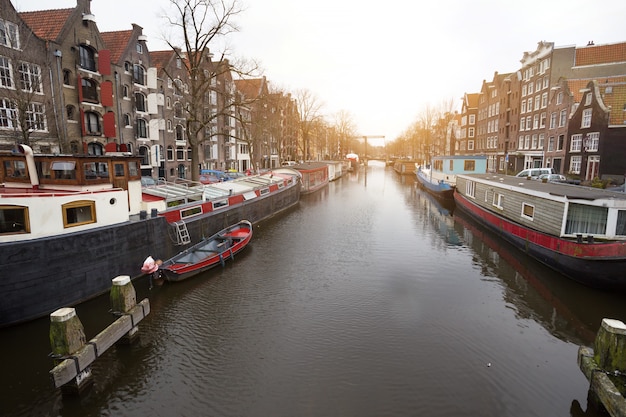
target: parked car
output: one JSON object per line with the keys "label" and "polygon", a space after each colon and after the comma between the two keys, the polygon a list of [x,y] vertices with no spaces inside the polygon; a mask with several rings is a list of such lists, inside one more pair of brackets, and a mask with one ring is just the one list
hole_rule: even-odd
{"label": "parked car", "polygon": [[530,177],[533,179],[537,179],[540,175],[545,174],[555,174],[555,171],[551,168],[528,168],[530,169],[525,169],[519,172],[516,176],[517,177],[525,178]]}
{"label": "parked car", "polygon": [[153,178],[148,176],[142,176],[141,179],[141,183],[142,187],[155,186],[157,185],[157,181]]}
{"label": "parked car", "polygon": [[538,177],[538,181],[539,180],[543,181],[544,179],[548,182],[567,182],[567,178],[563,175],[559,174],[543,174]]}
{"label": "parked car", "polygon": [[208,184],[226,181],[233,179],[222,171],[216,170],[212,170],[204,169],[200,171],[199,181],[204,184]]}

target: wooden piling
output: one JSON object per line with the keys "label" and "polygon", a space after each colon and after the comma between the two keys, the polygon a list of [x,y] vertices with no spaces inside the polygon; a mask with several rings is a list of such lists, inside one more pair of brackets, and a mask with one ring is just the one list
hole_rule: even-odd
{"label": "wooden piling", "polygon": [[626,378],[624,371],[626,367],[626,325],[618,320],[604,318],[596,337],[593,349],[581,346],[578,351],[578,363],[581,370],[590,382],[590,391],[600,402],[612,417],[626,417],[626,401],[623,394],[616,386],[611,378]]}
{"label": "wooden piling", "polygon": [[112,310],[119,318],[87,343],[83,328],[73,308],[62,308],[51,314],[51,323],[50,338],[53,351],[51,355],[55,360],[55,367],[49,372],[55,388],[61,388],[63,393],[79,394],[91,381],[90,365],[109,348],[114,344],[120,341],[127,343],[136,338],[138,330],[137,324],[150,313],[150,305],[147,298],[137,304],[135,291],[129,276],[120,276],[112,280],[112,287],[110,295]]}
{"label": "wooden piling", "polygon": [[57,366],[65,360],[73,362],[76,367],[75,375],[61,387],[64,395],[78,395],[92,384],[92,380],[91,371],[89,366],[79,369],[75,354],[85,345],[86,339],[83,326],[80,320],[76,314],[74,308],[62,308],[50,314],[50,332],[49,334],[52,351],[51,355]]}
{"label": "wooden piling", "polygon": [[[112,280],[112,286],[110,294],[110,301],[113,314],[120,316],[126,314],[136,306],[136,292],[129,276],[118,276]],[[136,341],[138,336],[138,326],[134,326],[126,335],[119,340],[119,343],[126,344],[130,344]]]}

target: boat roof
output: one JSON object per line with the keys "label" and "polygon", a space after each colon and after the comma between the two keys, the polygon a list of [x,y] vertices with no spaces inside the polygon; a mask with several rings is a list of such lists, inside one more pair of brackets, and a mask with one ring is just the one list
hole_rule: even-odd
{"label": "boat roof", "polygon": [[492,182],[497,182],[506,186],[517,187],[538,192],[547,193],[554,196],[565,197],[568,199],[577,199],[590,200],[607,199],[626,200],[626,193],[622,192],[565,183],[551,182],[544,183],[539,180],[513,176],[501,175],[490,173],[488,174],[462,174],[457,177],[467,177],[474,180],[486,180]]}

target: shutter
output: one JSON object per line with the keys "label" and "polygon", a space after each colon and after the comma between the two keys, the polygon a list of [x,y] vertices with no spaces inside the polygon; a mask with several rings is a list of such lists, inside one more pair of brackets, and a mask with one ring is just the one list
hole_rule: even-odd
{"label": "shutter", "polygon": [[105,113],[103,117],[104,132],[104,136],[108,138],[111,138],[116,137],[115,120],[115,116],[114,112],[110,111],[106,113]]}
{"label": "shutter", "polygon": [[111,81],[105,81],[100,84],[101,103],[102,105],[108,107],[112,107],[113,105],[113,86]]}
{"label": "shutter", "polygon": [[111,75],[111,55],[109,50],[99,50],[98,53],[98,70],[101,75]]}

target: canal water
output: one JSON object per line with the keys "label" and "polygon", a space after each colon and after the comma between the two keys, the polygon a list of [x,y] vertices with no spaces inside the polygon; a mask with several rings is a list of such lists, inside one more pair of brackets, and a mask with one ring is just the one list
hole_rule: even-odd
{"label": "canal water", "polygon": [[[620,296],[582,287],[547,269],[488,234],[449,207],[442,206],[417,187],[412,176],[401,176],[374,160],[366,170],[348,174],[318,193],[302,197],[300,205],[279,217],[256,225],[252,242],[231,264],[183,282],[149,289],[147,281],[135,282],[139,299],[150,298],[151,313],[140,325],[140,341],[133,346],[111,347],[93,366],[94,386],[79,399],[64,399],[51,385],[47,318],[0,331],[2,362],[0,415],[8,416],[384,416],[602,416],[588,396],[588,383],[576,363],[578,345],[591,345],[603,317],[626,320],[626,304]],[[108,313],[107,295],[76,308],[89,339],[114,320]]]}

